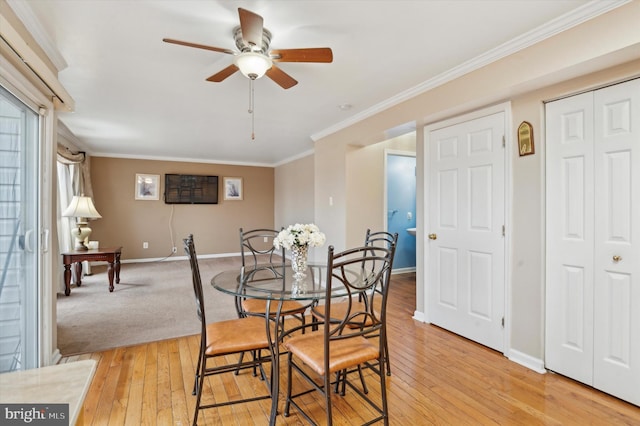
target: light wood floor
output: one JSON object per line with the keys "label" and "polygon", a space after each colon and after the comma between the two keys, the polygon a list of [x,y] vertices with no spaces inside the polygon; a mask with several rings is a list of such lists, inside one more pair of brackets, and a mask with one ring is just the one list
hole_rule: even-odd
{"label": "light wood floor", "polygon": [[[541,375],[507,360],[503,355],[438,328],[411,319],[415,306],[415,274],[402,274],[393,276],[388,309],[388,321],[391,355],[392,376],[387,378],[390,425],[537,425],[640,425],[640,408],[553,373]],[[196,336],[192,336],[65,358],[61,362],[71,362],[82,359],[96,359],[98,367],[84,405],[84,421],[89,425],[190,425],[193,414],[194,398],[191,394],[196,356],[199,342]],[[201,412],[199,425],[268,425],[269,400],[255,402]],[[203,396],[206,400],[233,398],[239,395],[259,394],[266,391],[263,383],[247,372],[237,376],[227,375],[211,378],[211,387],[205,389]],[[346,397],[334,396],[335,425],[360,425],[368,413],[351,391]],[[323,423],[323,407],[312,393],[303,402],[318,422]],[[277,424],[290,425],[305,424],[303,418],[293,413],[290,417],[278,416]],[[370,378],[367,382],[375,395],[374,381]],[[303,386],[296,380],[295,387]]]}

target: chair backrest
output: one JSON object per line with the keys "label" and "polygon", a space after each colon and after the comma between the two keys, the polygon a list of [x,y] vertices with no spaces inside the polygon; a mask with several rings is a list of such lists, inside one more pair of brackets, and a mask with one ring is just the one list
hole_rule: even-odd
{"label": "chair backrest", "polygon": [[[334,253],[333,245],[328,248],[326,294],[324,318],[325,350],[328,351],[331,340],[340,339],[361,335],[365,336],[379,334],[381,343],[386,335],[386,305],[391,272],[392,261],[395,251],[395,242],[390,242],[389,247],[365,246],[349,249],[339,253]],[[346,301],[348,305],[343,318],[338,318],[331,314],[331,289],[343,286],[348,294]],[[362,303],[352,303],[353,296],[363,294]]]}
{"label": "chair backrest", "polygon": [[365,237],[365,246],[390,247],[390,244],[397,245],[398,233],[393,234],[385,231],[377,231],[373,232],[369,229],[367,229]]}
{"label": "chair backrest", "polygon": [[184,249],[189,258],[192,275],[192,281],[196,304],[198,318],[199,318],[202,324],[202,329],[204,330],[206,326],[205,310],[203,292],[200,272],[192,233],[188,237],[183,240],[184,244]]}
{"label": "chair backrest", "polygon": [[[373,232],[369,229],[367,229],[365,237],[365,246],[382,247],[390,248],[391,247],[397,247],[398,233],[391,233],[384,231],[377,231]],[[391,258],[390,269],[394,268],[393,267],[393,262],[395,254],[395,248],[394,253]],[[362,297],[359,297],[359,300],[362,301]],[[375,290],[379,292],[379,288]]]}
{"label": "chair backrest", "polygon": [[[242,268],[254,267],[260,263],[267,263],[276,266],[284,266],[285,262],[285,250],[283,246],[281,249],[276,249],[273,244],[274,238],[280,233],[276,230],[268,229],[257,229],[245,231],[241,227],[239,231],[240,239]],[[267,259],[259,259],[259,257],[267,257]]]}

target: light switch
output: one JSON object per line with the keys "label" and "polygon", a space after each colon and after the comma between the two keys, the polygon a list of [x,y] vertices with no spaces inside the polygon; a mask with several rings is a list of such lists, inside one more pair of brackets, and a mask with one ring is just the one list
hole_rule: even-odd
{"label": "light switch", "polygon": [[407,215],[407,220],[412,220],[412,212],[408,212]]}

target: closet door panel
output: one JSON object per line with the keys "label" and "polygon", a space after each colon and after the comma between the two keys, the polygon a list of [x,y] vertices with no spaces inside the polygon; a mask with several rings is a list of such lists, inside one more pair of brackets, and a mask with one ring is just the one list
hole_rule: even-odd
{"label": "closet door panel", "polygon": [[547,235],[546,324],[545,364],[548,369],[556,371],[587,384],[593,384],[593,230],[594,224],[593,211],[594,207],[593,190],[593,93],[587,93],[547,104],[547,122],[546,142],[547,146]]}
{"label": "closet door panel", "polygon": [[595,272],[594,341],[594,386],[606,392],[636,404],[640,405],[640,321],[640,79],[595,91],[594,100],[596,142],[595,147],[595,194],[597,202],[595,212],[595,253],[594,262]]}

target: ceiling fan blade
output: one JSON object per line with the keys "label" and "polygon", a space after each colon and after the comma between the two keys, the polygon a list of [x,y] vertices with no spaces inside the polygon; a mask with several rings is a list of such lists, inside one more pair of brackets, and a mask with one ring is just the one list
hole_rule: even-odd
{"label": "ceiling fan blade", "polygon": [[229,66],[215,74],[206,79],[207,81],[214,82],[221,82],[239,70],[239,68],[234,64],[229,65]]}
{"label": "ceiling fan blade", "polygon": [[304,62],[327,63],[331,63],[333,59],[333,56],[331,48],[306,48],[302,49],[287,49],[271,50],[269,54],[275,62]]}
{"label": "ceiling fan blade", "polygon": [[267,69],[266,75],[276,83],[286,90],[296,85],[298,82],[290,76],[275,65],[273,65],[268,71]]}
{"label": "ceiling fan blade", "polygon": [[263,17],[243,8],[238,8],[241,31],[242,31],[242,37],[246,43],[260,48],[262,47],[263,27]]}
{"label": "ceiling fan blade", "polygon": [[194,43],[188,42],[167,38],[163,38],[163,42],[169,43],[191,47],[219,52],[223,53],[232,54],[237,53],[232,50]]}

